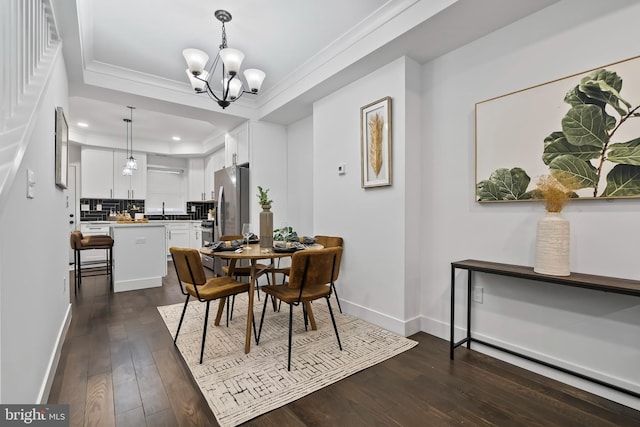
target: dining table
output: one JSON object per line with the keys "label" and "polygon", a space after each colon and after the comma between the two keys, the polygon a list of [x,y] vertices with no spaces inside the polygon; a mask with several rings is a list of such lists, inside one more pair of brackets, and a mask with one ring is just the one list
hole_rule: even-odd
{"label": "dining table", "polygon": [[[258,260],[264,260],[269,259],[270,263],[263,269],[272,273],[273,280],[275,280],[275,260],[292,256],[296,251],[280,251],[268,247],[266,248],[260,247],[259,243],[249,243],[242,246],[241,250],[231,250],[215,251],[207,247],[202,247],[200,252],[205,255],[221,258],[229,261],[228,270],[228,276],[233,276],[236,265],[239,260],[248,260],[250,263],[250,285],[248,295],[248,301],[246,331],[245,346],[245,354],[250,353],[251,343],[251,330],[253,319],[253,314],[254,296],[257,278],[258,274],[262,272],[257,269]],[[311,328],[316,331],[316,325],[311,306],[307,301],[305,307]],[[219,326],[220,321],[222,316],[226,299],[221,298],[219,304],[214,325]],[[325,246],[316,243],[309,245],[305,245],[307,250],[321,249]]]}

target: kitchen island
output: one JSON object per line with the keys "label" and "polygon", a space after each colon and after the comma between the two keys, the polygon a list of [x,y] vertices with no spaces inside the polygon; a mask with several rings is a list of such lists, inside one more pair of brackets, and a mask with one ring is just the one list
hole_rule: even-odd
{"label": "kitchen island", "polygon": [[167,273],[167,248],[165,224],[150,222],[148,223],[118,223],[110,225],[110,234],[114,241],[113,256],[113,292],[121,292],[162,286],[162,279]]}

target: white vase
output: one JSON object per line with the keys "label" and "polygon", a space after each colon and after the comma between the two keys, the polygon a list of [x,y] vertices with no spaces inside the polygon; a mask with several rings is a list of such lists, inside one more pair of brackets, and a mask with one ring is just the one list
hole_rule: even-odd
{"label": "white vase", "polygon": [[561,216],[560,212],[547,212],[546,216],[539,220],[537,225],[536,248],[536,258],[534,270],[536,273],[559,276],[566,276],[570,275],[569,261],[570,237],[570,228],[569,221]]}

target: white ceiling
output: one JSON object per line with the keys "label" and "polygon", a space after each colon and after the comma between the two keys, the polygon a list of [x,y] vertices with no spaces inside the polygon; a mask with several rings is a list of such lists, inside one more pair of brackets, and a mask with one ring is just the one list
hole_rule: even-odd
{"label": "white ceiling", "polygon": [[[77,141],[92,144],[124,144],[125,126],[122,119],[129,116],[127,105],[134,106],[134,136],[147,150],[165,154],[203,153],[212,148],[207,142],[251,118],[287,124],[311,114],[311,103],[404,54],[423,63],[547,6],[558,0],[332,0],[313,1],[289,0],[254,0],[234,1],[192,0],[185,2],[170,0],[51,0],[63,44],[63,52],[69,78],[69,103],[68,120]],[[226,26],[228,45],[246,53],[243,68],[261,68],[267,75],[260,94],[244,96],[224,110],[206,96],[194,94],[186,76],[182,48],[193,47],[206,51],[213,59],[221,40],[221,25],[213,15],[216,9],[225,9],[234,16]],[[86,130],[76,128],[80,121],[90,124]],[[171,142],[171,136],[181,136],[181,142]]]}

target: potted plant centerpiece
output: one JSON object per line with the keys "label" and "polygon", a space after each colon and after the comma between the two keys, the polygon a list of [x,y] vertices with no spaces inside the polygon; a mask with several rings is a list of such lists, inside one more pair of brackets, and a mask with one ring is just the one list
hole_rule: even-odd
{"label": "potted plant centerpiece", "polygon": [[265,189],[264,190],[262,186],[257,186],[258,192],[257,196],[259,201],[259,205],[265,209],[270,209],[271,205],[273,202],[273,200],[269,198],[268,194],[269,190],[269,188]]}
{"label": "potted plant centerpiece", "polygon": [[271,248],[273,245],[273,214],[270,210],[273,200],[268,197],[269,188],[264,189],[262,186],[257,186],[258,192],[257,196],[259,203],[263,210],[260,213],[260,247],[264,247]]}

